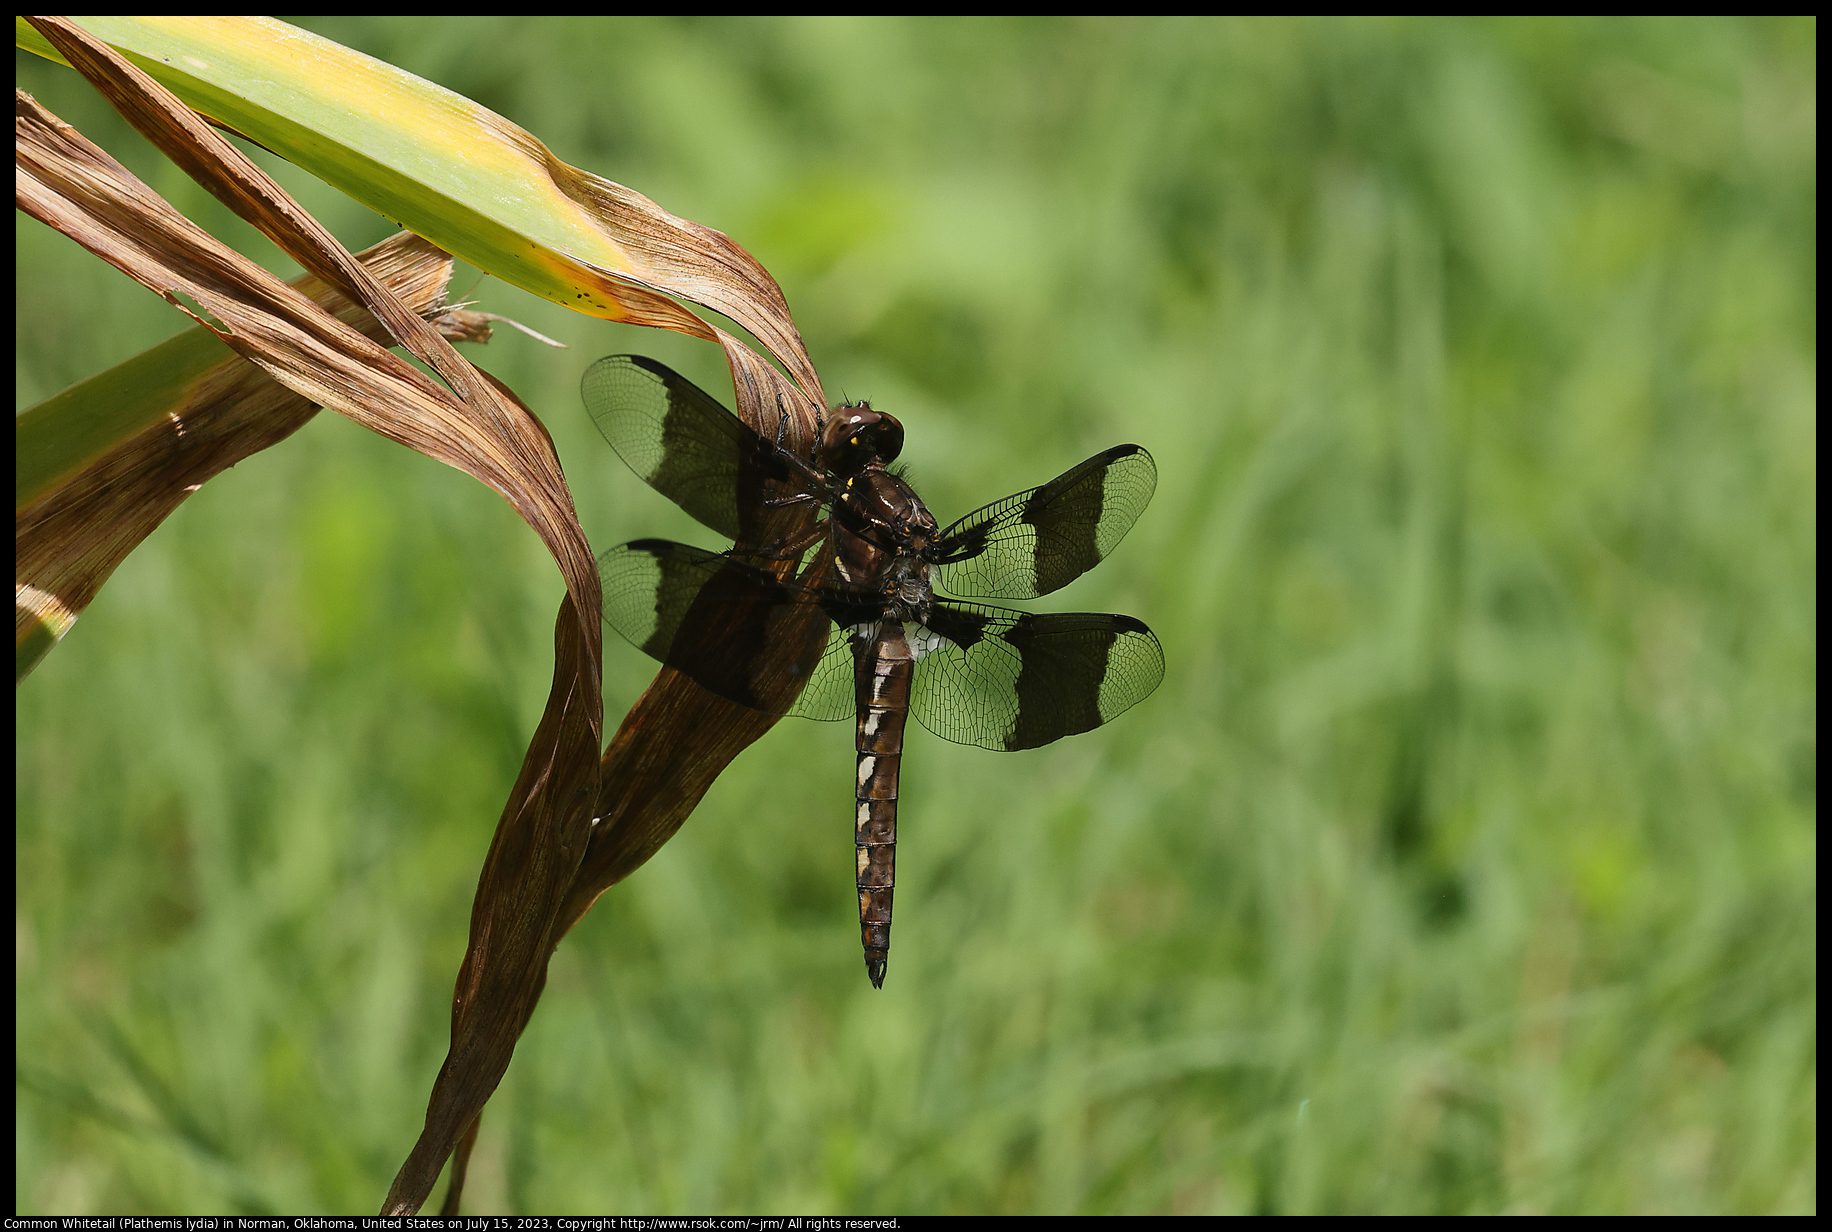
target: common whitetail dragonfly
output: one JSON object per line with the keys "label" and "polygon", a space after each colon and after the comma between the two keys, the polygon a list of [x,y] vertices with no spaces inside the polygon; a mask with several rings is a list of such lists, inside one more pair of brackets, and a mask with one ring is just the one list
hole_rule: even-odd
{"label": "common whitetail dragonfly", "polygon": [[[582,379],[582,398],[604,437],[638,475],[736,547],[721,554],[658,538],[631,541],[600,556],[605,621],[638,648],[722,698],[774,715],[856,720],[858,762],[855,837],[862,942],[869,979],[881,988],[888,954],[893,894],[899,769],[906,713],[946,740],[998,750],[1030,749],[1102,725],[1152,693],[1163,677],[1162,649],[1148,626],[1130,616],[1086,613],[1036,614],[937,597],[934,588],[966,596],[1024,599],[1048,594],[1075,579],[1107,555],[1133,525],[1155,491],[1156,464],[1137,444],[1109,448],[1043,485],[988,504],[943,529],[892,463],[903,447],[898,420],[861,402],[838,406],[821,426],[813,462],[750,428],[711,396],[656,360],[618,354],[595,362]],[[770,515],[812,504],[825,514],[799,533],[768,537]]]}

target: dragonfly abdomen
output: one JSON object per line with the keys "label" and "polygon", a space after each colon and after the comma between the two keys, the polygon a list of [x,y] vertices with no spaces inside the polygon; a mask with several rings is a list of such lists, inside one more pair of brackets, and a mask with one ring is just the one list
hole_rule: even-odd
{"label": "dragonfly abdomen", "polygon": [[883,621],[874,637],[862,646],[856,663],[858,759],[855,836],[861,933],[865,964],[874,987],[882,987],[888,955],[894,886],[897,804],[900,763],[914,658],[900,622]]}

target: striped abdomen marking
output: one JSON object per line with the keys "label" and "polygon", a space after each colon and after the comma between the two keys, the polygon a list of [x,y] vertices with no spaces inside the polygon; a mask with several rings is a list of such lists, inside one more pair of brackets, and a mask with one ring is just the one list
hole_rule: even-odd
{"label": "striped abdomen marking", "polygon": [[908,710],[914,657],[900,622],[883,621],[871,639],[859,644],[855,666],[858,752],[855,835],[861,931],[865,963],[874,988],[882,986],[888,954],[894,882],[898,778],[905,720]]}

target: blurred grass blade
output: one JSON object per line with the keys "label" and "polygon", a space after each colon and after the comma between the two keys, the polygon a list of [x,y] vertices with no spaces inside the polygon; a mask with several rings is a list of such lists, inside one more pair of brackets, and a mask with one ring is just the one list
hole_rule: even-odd
{"label": "blurred grass blade", "polygon": [[[642,195],[561,162],[535,137],[498,115],[438,85],[287,24],[262,17],[83,17],[78,24],[116,49],[204,116],[276,153],[476,267],[564,306],[607,319],[661,326],[713,340],[707,325],[654,291],[668,292],[713,308],[745,326],[786,367],[805,395],[825,405],[821,387],[775,280],[746,252],[718,231],[671,215]],[[51,59],[63,59],[24,19],[15,20],[18,47]]]}

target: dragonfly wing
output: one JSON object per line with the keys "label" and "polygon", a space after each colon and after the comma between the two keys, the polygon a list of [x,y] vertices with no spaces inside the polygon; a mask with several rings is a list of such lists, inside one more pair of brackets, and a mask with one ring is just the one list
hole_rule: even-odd
{"label": "dragonfly wing", "polygon": [[913,644],[920,652],[912,688],[911,710],[926,728],[950,741],[998,750],[1031,749],[1102,725],[1147,697],[1163,679],[1163,652],[1151,629],[1130,616],[1093,613],[1034,614],[976,604],[936,602]]}
{"label": "dragonfly wing", "polygon": [[[835,630],[820,590],[735,557],[664,540],[631,541],[600,556],[605,622],[642,651],[725,699],[766,713],[837,719],[851,713],[850,658],[842,666],[835,654]],[[843,674],[844,709],[835,713],[835,673]]]}
{"label": "dragonfly wing", "polygon": [[581,385],[583,401],[604,438],[639,476],[712,530],[739,543],[761,543],[760,521],[774,506],[808,491],[807,479],[772,441],[756,433],[710,395],[665,365],[642,356],[614,355],[597,361],[586,372]]}
{"label": "dragonfly wing", "polygon": [[1155,490],[1157,471],[1151,455],[1139,445],[1120,445],[1097,454],[1048,483],[989,504],[950,525],[940,534],[934,556],[936,584],[949,594],[1009,598],[1031,598],[1050,593],[1085,573],[1114,549],[1147,506]]}

